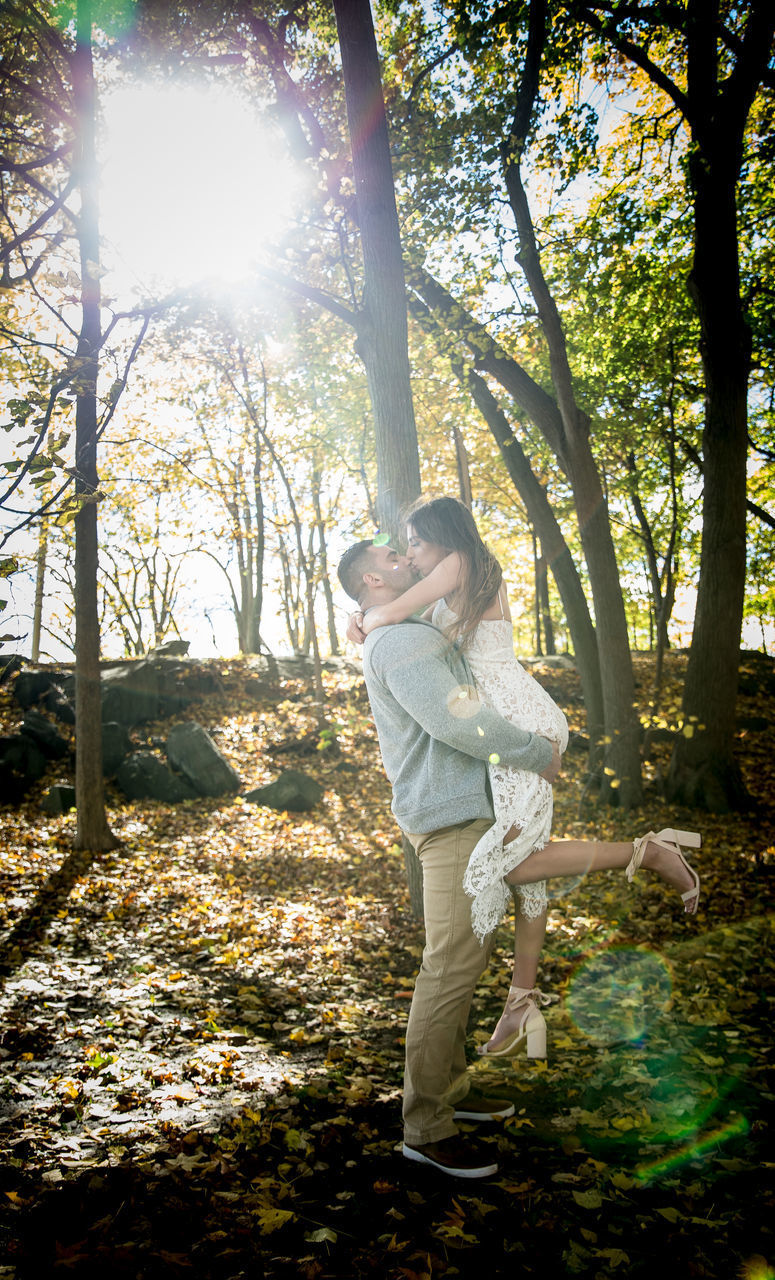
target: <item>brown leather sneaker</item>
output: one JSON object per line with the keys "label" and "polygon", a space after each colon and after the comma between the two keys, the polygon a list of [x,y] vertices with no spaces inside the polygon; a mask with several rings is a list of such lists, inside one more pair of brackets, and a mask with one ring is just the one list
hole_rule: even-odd
{"label": "brown leather sneaker", "polygon": [[515,1105],[506,1099],[488,1096],[472,1088],[455,1106],[454,1119],[470,1120],[484,1122],[507,1118],[515,1114]]}
{"label": "brown leather sneaker", "polygon": [[427,1164],[450,1176],[472,1179],[490,1176],[498,1172],[498,1164],[486,1158],[482,1152],[457,1137],[451,1137],[435,1143],[429,1143],[414,1147],[403,1143],[403,1155],[408,1159]]}

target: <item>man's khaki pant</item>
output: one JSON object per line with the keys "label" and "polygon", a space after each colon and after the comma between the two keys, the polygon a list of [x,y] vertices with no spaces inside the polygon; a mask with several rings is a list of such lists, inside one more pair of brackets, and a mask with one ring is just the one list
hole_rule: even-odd
{"label": "man's khaki pant", "polygon": [[405,1142],[413,1146],[440,1141],[457,1133],[453,1111],[471,1087],[466,1072],[465,1045],[467,1022],[474,989],[489,960],[493,939],[480,944],[471,928],[471,900],[463,889],[463,878],[472,850],[492,822],[485,819],[456,825],[423,835],[406,834],[421,860],[423,869],[426,944],[409,1014],[406,1038],[406,1059],[403,1109]]}

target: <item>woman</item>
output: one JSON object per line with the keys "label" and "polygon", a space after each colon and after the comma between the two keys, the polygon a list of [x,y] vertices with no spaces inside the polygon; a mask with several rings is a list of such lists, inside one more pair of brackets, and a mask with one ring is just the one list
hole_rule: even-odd
{"label": "woman", "polygon": [[[472,898],[472,928],[481,941],[498,926],[514,888],[518,903],[512,983],[501,1020],[481,1053],[491,1056],[511,1055],[525,1039],[528,1056],[545,1056],[545,1023],[538,1006],[550,1002],[535,986],[538,962],[546,927],[546,878],[622,866],[631,880],[640,865],[649,866],[680,890],[687,913],[695,913],[699,897],[699,878],[681,854],[678,843],[699,848],[700,838],[694,833],[667,830],[630,843],[551,841],[552,786],[535,774],[503,767],[493,758],[489,770],[495,821],[472,853],[463,885]],[[483,700],[518,726],[554,741],[562,754],[568,738],[566,718],[547,693],[521,666],[514,655],[511,618],[500,566],[481,538],[469,509],[456,499],[442,497],[417,503],[407,514],[408,557],[424,578],[392,603],[356,615],[350,639],[363,639],[374,627],[401,622],[420,610],[464,650]]]}

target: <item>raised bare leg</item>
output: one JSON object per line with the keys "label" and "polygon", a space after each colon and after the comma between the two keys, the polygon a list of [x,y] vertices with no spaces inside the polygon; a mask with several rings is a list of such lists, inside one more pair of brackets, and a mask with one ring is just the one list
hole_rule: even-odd
{"label": "raised bare leg", "polygon": [[[633,859],[633,844],[629,842],[603,842],[572,840],[551,841],[542,849],[531,854],[504,878],[511,884],[523,884],[539,880],[611,869],[626,869]],[[650,835],[644,848],[642,840],[636,842],[639,865],[653,871],[682,895],[689,895],[684,900],[687,913],[695,911],[699,892],[699,879],[689,867],[676,845],[668,839],[663,841]],[[699,837],[692,835],[692,843],[699,844]]]}

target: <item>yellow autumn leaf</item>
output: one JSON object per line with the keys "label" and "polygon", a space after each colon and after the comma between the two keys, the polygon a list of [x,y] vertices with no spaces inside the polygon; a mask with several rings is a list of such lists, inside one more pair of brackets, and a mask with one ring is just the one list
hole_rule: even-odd
{"label": "yellow autumn leaf", "polygon": [[655,1211],[658,1213],[669,1222],[674,1223],[679,1220],[680,1214],[676,1208],[669,1206],[663,1208],[659,1208]]}
{"label": "yellow autumn leaf", "polygon": [[589,1209],[595,1209],[600,1208],[603,1202],[603,1198],[599,1191],[595,1189],[591,1189],[587,1191],[573,1191],[572,1194],[574,1199],[581,1207]]}
{"label": "yellow autumn leaf", "polygon": [[262,1208],[257,1211],[258,1226],[261,1234],[269,1234],[275,1231],[290,1221],[295,1220],[296,1215],[292,1211],[273,1208]]}
{"label": "yellow autumn leaf", "polygon": [[629,1255],[622,1250],[617,1248],[612,1248],[608,1248],[600,1249],[595,1251],[595,1256],[608,1259],[612,1267],[629,1264]]}

